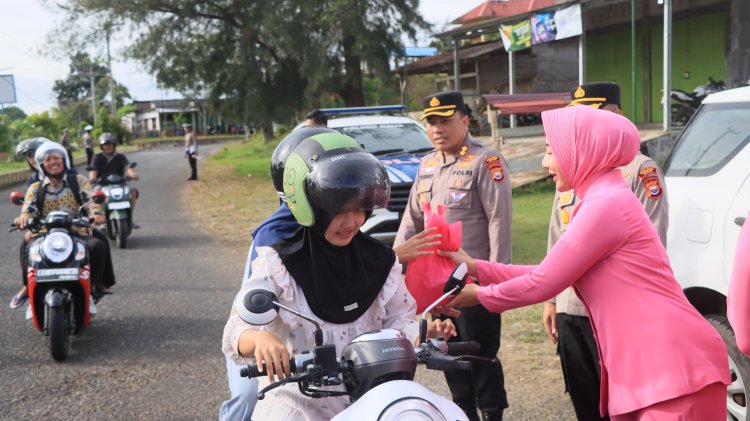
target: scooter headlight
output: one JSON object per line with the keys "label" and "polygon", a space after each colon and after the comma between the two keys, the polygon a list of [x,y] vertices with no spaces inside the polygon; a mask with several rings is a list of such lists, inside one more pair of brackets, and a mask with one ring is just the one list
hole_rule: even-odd
{"label": "scooter headlight", "polygon": [[114,187],[109,190],[109,194],[113,199],[118,200],[122,199],[124,192],[123,188],[121,187]]}
{"label": "scooter headlight", "polygon": [[428,401],[420,398],[407,398],[409,399],[400,400],[392,404],[385,409],[378,418],[378,421],[447,421],[438,408]]}
{"label": "scooter headlight", "polygon": [[41,243],[40,241],[36,241],[30,246],[29,251],[29,260],[32,262],[37,262],[35,263],[41,262],[42,258],[41,253]]}
{"label": "scooter headlight", "polygon": [[55,263],[60,263],[66,260],[72,253],[74,246],[72,238],[68,235],[62,232],[53,232],[46,236],[42,244],[42,252],[46,258]]}

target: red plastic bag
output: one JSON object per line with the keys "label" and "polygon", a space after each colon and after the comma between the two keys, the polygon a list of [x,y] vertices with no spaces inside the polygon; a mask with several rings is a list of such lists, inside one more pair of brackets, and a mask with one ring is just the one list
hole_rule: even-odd
{"label": "red plastic bag", "polygon": [[[451,259],[434,254],[421,256],[408,263],[406,273],[406,286],[417,302],[417,312],[420,313],[442,295],[445,283],[456,266]],[[429,201],[422,205],[426,229],[433,227],[437,228],[436,234],[441,234],[440,245],[425,250],[432,251],[438,249],[445,251],[457,251],[461,244],[462,226],[461,221],[448,224],[445,215],[445,205],[437,205],[437,212],[433,213]],[[448,304],[449,298],[440,304]]]}

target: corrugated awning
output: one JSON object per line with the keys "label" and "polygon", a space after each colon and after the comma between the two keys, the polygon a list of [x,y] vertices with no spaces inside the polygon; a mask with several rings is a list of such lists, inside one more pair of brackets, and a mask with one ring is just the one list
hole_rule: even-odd
{"label": "corrugated awning", "polygon": [[562,93],[542,93],[506,94],[493,94],[483,95],[484,99],[503,114],[518,114],[537,113],[566,106],[570,101],[570,95],[567,91]]}
{"label": "corrugated awning", "polygon": [[[408,74],[414,74],[427,72],[431,72],[435,66],[443,65],[449,63],[453,63],[454,56],[452,51],[448,51],[443,53],[429,57],[423,58],[407,65],[406,67]],[[497,41],[463,48],[459,49],[459,61],[474,59],[493,52],[497,51],[504,54],[504,48],[501,41]]]}

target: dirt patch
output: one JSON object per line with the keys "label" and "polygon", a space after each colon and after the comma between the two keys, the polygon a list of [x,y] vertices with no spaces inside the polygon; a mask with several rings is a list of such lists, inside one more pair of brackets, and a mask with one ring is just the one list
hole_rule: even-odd
{"label": "dirt patch", "polygon": [[[505,413],[504,420],[545,420],[554,421],[575,419],[569,399],[565,393],[560,366],[554,347],[545,336],[541,321],[542,305],[536,305],[507,312],[503,315],[501,347],[499,355],[503,365],[510,408]],[[228,251],[244,259],[251,240],[250,232],[276,209],[278,203],[276,194],[269,179],[236,176],[230,168],[205,165],[201,168],[199,180],[191,184],[188,195],[191,210],[196,220],[201,221],[201,227],[227,247]],[[416,380],[440,395],[451,397],[442,373],[420,368]],[[237,267],[238,279],[243,268]]]}

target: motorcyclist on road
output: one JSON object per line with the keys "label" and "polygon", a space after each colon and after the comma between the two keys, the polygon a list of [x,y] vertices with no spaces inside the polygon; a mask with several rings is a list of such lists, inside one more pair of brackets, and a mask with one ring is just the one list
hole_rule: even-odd
{"label": "motorcyclist on road", "polygon": [[[50,141],[49,139],[42,137],[36,137],[20,141],[16,148],[16,155],[19,157],[23,156],[33,174],[28,177],[26,185],[27,187],[39,180],[39,168],[34,158],[34,155],[38,147],[45,142]],[[26,240],[22,237],[20,249],[20,260],[22,280],[24,287],[21,291],[13,297],[9,305],[10,308],[14,309],[23,305],[29,297],[25,286],[27,285],[26,267],[24,263],[25,248]]]}
{"label": "motorcyclist on road", "polygon": [[[56,142],[48,141],[39,146],[35,154],[35,160],[39,168],[41,180],[30,185],[27,190],[21,214],[14,222],[22,229],[27,226],[27,221],[35,216],[45,218],[50,212],[62,210],[72,213],[78,213],[78,208],[83,204],[85,210],[94,223],[104,223],[104,215],[101,206],[93,202],[81,203],[81,193],[85,193],[90,197],[93,193],[91,186],[84,176],[68,172],[70,165],[66,149]],[[95,294],[110,294],[109,288],[115,284],[115,280],[111,258],[108,254],[108,247],[102,240],[91,235],[90,229],[81,228],[73,233],[85,239],[91,264],[91,280]],[[28,291],[25,284],[16,296],[28,298]],[[30,231],[25,233],[24,238],[27,244],[34,234]],[[38,215],[33,215],[30,210],[33,204],[38,210]],[[23,252],[24,267],[27,267],[27,250]],[[91,308],[93,314],[96,310],[95,306]]]}
{"label": "motorcyclist on road", "polygon": [[[403,283],[400,264],[390,247],[358,231],[373,209],[384,207],[388,201],[390,189],[387,172],[377,158],[364,151],[354,139],[340,134],[324,133],[305,139],[286,160],[284,172],[284,193],[294,217],[301,226],[291,235],[270,246],[258,247],[252,274],[239,294],[243,296],[249,289],[262,288],[272,290],[283,304],[312,315],[321,325],[325,343],[333,344],[340,349],[360,334],[379,328],[390,327],[402,330],[412,341],[417,339],[416,304]],[[233,307],[224,332],[223,351],[238,364],[253,362],[267,367],[269,376],[258,381],[264,387],[276,376],[280,379],[290,376],[289,349],[301,350],[312,349],[314,345],[309,324],[285,313],[266,326],[251,326],[240,319]],[[253,417],[257,419],[292,420],[328,420],[345,408],[348,402],[346,396],[327,398],[324,405],[300,394],[297,385],[291,384],[270,391],[264,400],[257,403]],[[434,320],[427,331],[430,337],[440,333],[446,336],[455,335],[455,329],[452,323]]]}
{"label": "motorcyclist on road", "polygon": [[[94,156],[89,174],[89,182],[92,184],[99,184],[110,175],[116,175],[122,177],[128,176],[134,180],[139,180],[139,174],[131,167],[127,157],[123,154],[116,152],[117,141],[111,133],[105,132],[99,138],[99,144],[102,151]],[[131,188],[131,219],[134,212],[139,193],[136,188]],[[140,227],[131,221],[134,230]]]}
{"label": "motorcyclist on road", "polygon": [[[243,286],[252,274],[252,263],[257,257],[257,247],[267,247],[290,235],[300,227],[286,203],[283,190],[283,175],[285,161],[294,148],[306,139],[320,133],[338,133],[334,130],[323,127],[310,127],[304,126],[295,130],[279,142],[271,157],[271,175],[274,187],[279,197],[280,204],[276,211],[271,215],[256,228],[252,232],[252,241],[247,257],[245,270],[243,276]],[[254,378],[249,379],[239,376],[240,369],[245,365],[237,365],[227,355],[226,360],[227,376],[231,397],[222,403],[219,417],[220,421],[250,421],[256,401],[257,387],[258,381]]]}

